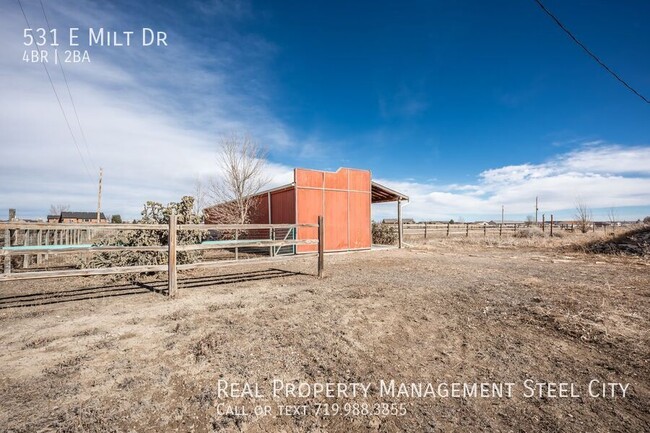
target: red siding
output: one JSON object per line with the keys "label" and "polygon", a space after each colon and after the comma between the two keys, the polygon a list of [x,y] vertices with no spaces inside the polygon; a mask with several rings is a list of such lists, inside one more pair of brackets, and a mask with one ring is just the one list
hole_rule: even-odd
{"label": "red siding", "polygon": [[271,204],[272,224],[294,224],[296,220],[295,213],[295,187],[290,189],[271,193]]}
{"label": "red siding", "polygon": [[349,207],[350,219],[349,223],[350,233],[349,249],[369,248],[371,244],[370,214],[371,206],[371,199],[370,194],[354,192],[349,192]]}
{"label": "red siding", "polygon": [[[314,189],[305,189],[297,188],[297,224],[314,224],[318,222],[318,216],[322,214],[323,196],[322,190]],[[298,229],[298,239],[316,239],[318,236],[318,228],[303,227]],[[297,249],[300,252],[317,251],[316,245],[299,245]]]}
{"label": "red siding", "polygon": [[320,171],[304,169],[294,169],[294,180],[297,186],[322,188],[323,184],[323,180],[324,172]]}
{"label": "red siding", "polygon": [[324,172],[325,186],[326,189],[348,190],[348,169],[339,169],[338,171],[333,173],[329,172]]}
{"label": "red siding", "polygon": [[349,248],[348,243],[348,191],[335,191],[325,190],[325,210],[324,214],[325,222],[324,234],[325,238],[325,250],[345,250]]}
{"label": "red siding", "polygon": [[[293,172],[297,191],[297,223],[317,223],[319,214],[325,217],[325,249],[329,251],[370,248],[371,244],[370,223],[371,192],[370,171],[340,168],[337,172],[322,172],[313,170],[297,169]],[[298,231],[298,239],[313,239],[317,237],[317,229],[303,228]],[[299,246],[298,252],[316,251],[316,246]]]}
{"label": "red siding", "polygon": [[269,224],[269,218],[268,199],[267,194],[262,194],[257,197],[257,203],[255,211],[251,216],[251,224]]}
{"label": "red siding", "polygon": [[[371,198],[371,184],[369,171],[342,168],[334,172],[327,172],[303,169],[294,169],[295,186],[291,186],[286,189],[259,194],[257,211],[251,219],[252,223],[269,224],[269,193],[271,200],[271,224],[317,224],[319,214],[325,217],[325,249],[329,251],[370,248],[371,244],[370,222]],[[318,228],[298,228],[297,239],[316,239],[318,235]],[[297,248],[297,252],[308,252],[318,250],[316,245],[302,245]]]}

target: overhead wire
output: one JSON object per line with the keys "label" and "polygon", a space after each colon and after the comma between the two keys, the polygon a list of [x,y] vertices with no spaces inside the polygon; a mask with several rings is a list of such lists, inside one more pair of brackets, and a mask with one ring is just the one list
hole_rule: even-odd
{"label": "overhead wire", "polygon": [[624,80],[602,61],[590,50],[582,42],[578,40],[568,28],[549,10],[545,6],[540,0],[534,0],[538,5],[567,35],[591,57],[602,67],[617,80],[646,103],[650,103],[650,100],[649,100]]}
{"label": "overhead wire", "polygon": [[[63,62],[58,62],[67,90],[73,109],[76,119],[83,141],[87,155],[91,164],[93,168],[97,168],[97,166],[93,160],[89,148],[85,133],[80,121],[80,120],[74,99],[72,95],[66,74],[63,67]],[[42,1],[43,0],[39,0],[41,7],[49,32],[52,30]]]}
{"label": "overhead wire", "polygon": [[[60,98],[56,89],[49,71],[45,62],[41,60],[42,58],[42,50],[36,43],[35,45],[39,53],[39,61],[43,66],[59,106],[76,149],[81,159],[84,168],[91,182],[94,182],[93,177],[90,173],[84,157],[80,149],[76,138],[74,134]],[[21,0],[17,0],[26,23],[31,30],[31,26],[28,19],[22,4]]]}

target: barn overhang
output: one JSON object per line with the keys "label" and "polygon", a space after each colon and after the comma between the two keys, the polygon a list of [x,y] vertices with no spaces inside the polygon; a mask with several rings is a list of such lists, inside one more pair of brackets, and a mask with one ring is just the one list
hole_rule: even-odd
{"label": "barn overhang", "polygon": [[376,203],[396,202],[403,201],[409,201],[409,197],[404,194],[389,188],[376,182],[372,181],[371,184],[371,199],[373,204]]}
{"label": "barn overhang", "polygon": [[372,181],[371,184],[371,200],[372,204],[379,203],[397,202],[398,236],[398,247],[402,249],[403,243],[403,233],[402,210],[402,202],[409,201],[409,197],[404,194],[387,187],[376,182]]}

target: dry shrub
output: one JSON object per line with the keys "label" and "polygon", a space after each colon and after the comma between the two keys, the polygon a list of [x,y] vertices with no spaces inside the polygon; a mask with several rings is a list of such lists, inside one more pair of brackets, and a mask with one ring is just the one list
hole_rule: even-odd
{"label": "dry shrub", "polygon": [[[93,255],[90,259],[82,259],[78,265],[82,268],[98,268],[145,265],[162,265],[168,262],[167,252],[151,251],[127,251],[114,253],[108,252]],[[201,218],[194,213],[194,198],[190,196],[184,196],[179,203],[170,203],[166,206],[156,202],[148,201],[143,207],[142,218],[137,222],[143,224],[168,224],[172,213],[176,213],[178,224],[197,224],[201,222]],[[168,244],[168,230],[124,230],[98,239],[92,246],[124,246],[128,247],[143,246],[164,246]],[[197,244],[202,241],[202,231],[178,230],[177,235],[177,245]],[[177,264],[194,263],[200,256],[200,252],[192,252],[178,251],[177,256]]]}
{"label": "dry shrub", "polygon": [[78,406],[60,413],[59,413],[56,420],[53,425],[54,431],[65,433],[116,433],[124,431],[116,425],[118,420],[116,415],[103,408],[83,406],[85,407]]}
{"label": "dry shrub", "polygon": [[225,340],[223,336],[219,334],[215,333],[211,333],[202,337],[197,341],[196,341],[192,347],[192,352],[197,362],[209,356],[213,353],[218,351],[219,347],[223,345]]}
{"label": "dry shrub", "polygon": [[539,228],[535,227],[526,227],[519,229],[515,232],[513,236],[519,238],[525,238],[544,237],[545,233]]}
{"label": "dry shrub", "polygon": [[372,222],[372,244],[388,245],[392,245],[396,243],[397,239],[397,231],[395,227],[388,225]]}
{"label": "dry shrub", "polygon": [[596,240],[588,243],[582,247],[583,250],[592,253],[620,255],[650,256],[650,226],[641,226],[641,227],[624,232],[610,239],[604,240]]}
{"label": "dry shrub", "polygon": [[31,348],[38,348],[43,347],[50,343],[50,342],[54,341],[54,338],[46,337],[40,337],[36,339],[29,342],[24,345],[24,348],[28,349]]}

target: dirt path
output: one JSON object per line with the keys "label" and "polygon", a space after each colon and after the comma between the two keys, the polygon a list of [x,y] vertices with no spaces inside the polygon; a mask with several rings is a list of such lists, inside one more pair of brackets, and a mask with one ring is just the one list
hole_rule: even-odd
{"label": "dirt path", "polygon": [[[188,275],[177,299],[170,300],[150,290],[153,285],[119,285],[104,278],[0,284],[0,430],[5,431],[226,431],[293,431],[332,432],[363,431],[650,431],[650,343],[648,317],[650,310],[650,265],[645,259],[559,253],[549,250],[433,245],[411,249],[328,256],[327,278],[320,280],[298,272],[314,272],[313,258],[284,263],[276,270],[260,267]],[[401,397],[380,395],[379,381],[402,383],[515,383],[512,398]],[[370,385],[368,397],[270,397],[273,383],[357,383]],[[534,383],[573,383],[581,397],[524,397],[526,379]],[[346,412],[345,404],[403,404],[406,415],[366,415]],[[629,384],[624,398],[618,388],[615,398],[589,397],[588,384],[593,381]],[[220,382],[257,385],[264,398],[218,395]],[[281,415],[281,404],[308,405],[304,413],[294,408]],[[340,403],[340,413],[323,414],[324,404]],[[253,408],[266,405],[273,409],[269,416],[255,416]],[[247,410],[247,415],[220,415],[227,407]]]}

